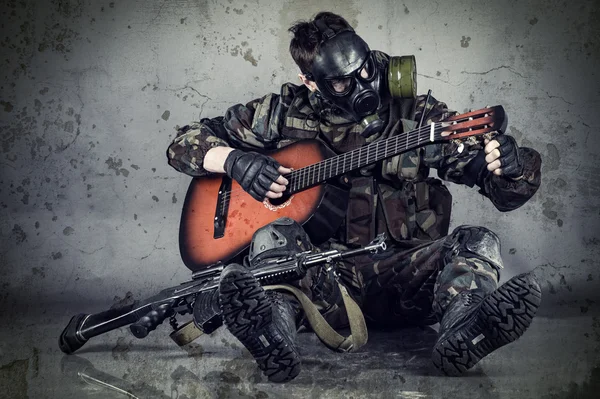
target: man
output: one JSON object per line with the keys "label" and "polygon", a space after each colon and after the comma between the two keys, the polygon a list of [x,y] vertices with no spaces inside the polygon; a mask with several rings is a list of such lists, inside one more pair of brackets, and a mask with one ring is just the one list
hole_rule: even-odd
{"label": "man", "polygon": [[[520,337],[529,325],[540,302],[540,287],[531,273],[518,276],[497,288],[502,263],[498,236],[483,227],[461,226],[448,235],[451,195],[438,179],[428,177],[430,168],[437,169],[438,177],[452,182],[474,186],[501,211],[515,210],[533,196],[540,184],[540,155],[532,149],[518,147],[513,138],[503,133],[492,140],[428,145],[385,160],[350,174],[350,199],[345,221],[324,247],[351,247],[368,243],[377,233],[385,232],[393,239],[385,253],[342,263],[339,268],[340,278],[360,305],[370,325],[428,325],[440,322],[440,332],[432,354],[433,363],[447,375],[459,375],[496,349]],[[421,119],[425,125],[454,115],[445,105],[429,96],[392,96],[384,79],[391,59],[387,54],[371,50],[342,17],[322,11],[309,22],[300,22],[291,27],[291,55],[300,68],[302,85],[283,84],[280,95],[273,94],[229,108],[223,118],[206,119],[181,128],[168,151],[169,164],[192,177],[225,172],[257,200],[280,198],[285,192],[290,169],[262,153],[308,138],[316,138],[337,153],[342,153],[414,128]],[[297,322],[302,313],[293,299],[280,293],[264,292],[245,267],[231,264],[223,272],[220,284],[220,304],[226,326],[248,348],[270,381],[288,381],[300,372],[300,361],[294,343]],[[347,324],[335,287],[324,271],[305,279],[301,285],[313,301],[320,303],[327,320],[338,326]],[[258,231],[282,235],[285,239],[284,230],[295,227],[281,221]]]}

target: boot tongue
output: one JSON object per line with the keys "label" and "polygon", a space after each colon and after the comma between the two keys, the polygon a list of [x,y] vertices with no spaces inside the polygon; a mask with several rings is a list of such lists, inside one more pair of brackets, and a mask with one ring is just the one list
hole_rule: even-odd
{"label": "boot tongue", "polygon": [[266,294],[272,304],[273,316],[273,323],[280,329],[281,333],[286,334],[292,341],[295,341],[297,334],[296,335],[297,330],[295,320],[295,312],[294,308],[287,297],[281,293],[273,290],[267,290]]}

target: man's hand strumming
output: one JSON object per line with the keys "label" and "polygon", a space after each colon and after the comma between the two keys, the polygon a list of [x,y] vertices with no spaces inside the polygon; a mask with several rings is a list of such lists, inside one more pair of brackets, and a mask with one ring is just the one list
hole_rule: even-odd
{"label": "man's hand strumming", "polygon": [[255,152],[245,152],[237,149],[230,152],[225,161],[224,166],[225,173],[240,184],[242,188],[258,201],[262,201],[266,198],[278,198],[282,196],[288,182],[281,174],[291,173],[291,169],[283,167],[276,161],[272,158]]}

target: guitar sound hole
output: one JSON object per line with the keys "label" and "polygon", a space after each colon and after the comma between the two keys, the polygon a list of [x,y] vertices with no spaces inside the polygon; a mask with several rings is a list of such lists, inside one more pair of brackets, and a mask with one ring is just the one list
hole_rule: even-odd
{"label": "guitar sound hole", "polygon": [[268,200],[272,205],[277,206],[284,204],[287,200],[288,201],[291,196],[289,195],[284,194],[282,197],[274,199],[268,199]]}

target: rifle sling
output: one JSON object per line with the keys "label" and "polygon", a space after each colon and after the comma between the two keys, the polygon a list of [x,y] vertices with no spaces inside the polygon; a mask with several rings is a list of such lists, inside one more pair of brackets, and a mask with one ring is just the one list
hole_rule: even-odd
{"label": "rifle sling", "polygon": [[191,320],[176,330],[170,333],[170,337],[178,346],[182,347],[190,343],[199,337],[204,334],[202,330],[195,326],[193,320]]}
{"label": "rifle sling", "polygon": [[368,339],[368,334],[365,320],[362,311],[355,301],[353,300],[344,286],[338,282],[338,284],[346,310],[350,326],[351,333],[347,338],[336,332],[321,314],[309,298],[299,289],[289,285],[284,284],[264,286],[263,289],[274,290],[284,290],[293,294],[299,301],[312,328],[321,341],[329,348],[335,351],[342,352],[352,352],[356,351],[366,343]]}

